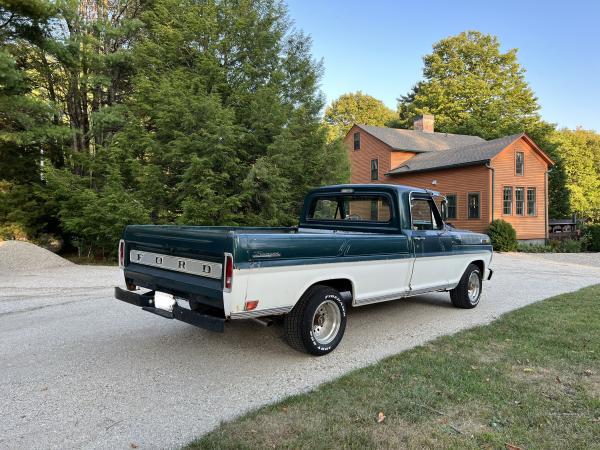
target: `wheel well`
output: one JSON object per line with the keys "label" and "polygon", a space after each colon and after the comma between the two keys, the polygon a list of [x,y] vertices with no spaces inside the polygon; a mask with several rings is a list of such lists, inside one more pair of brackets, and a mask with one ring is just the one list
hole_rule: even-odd
{"label": "wheel well", "polygon": [[342,296],[343,301],[352,301],[353,297],[353,287],[352,282],[348,279],[331,279],[329,280],[325,280],[317,282],[310,286],[309,288],[316,285],[321,285],[330,287],[336,290],[341,293],[348,292],[351,294],[348,296]]}
{"label": "wheel well", "polygon": [[484,277],[485,275],[485,266],[484,261],[480,260],[475,261],[471,262],[471,264],[475,264],[479,268],[481,272],[481,276]]}

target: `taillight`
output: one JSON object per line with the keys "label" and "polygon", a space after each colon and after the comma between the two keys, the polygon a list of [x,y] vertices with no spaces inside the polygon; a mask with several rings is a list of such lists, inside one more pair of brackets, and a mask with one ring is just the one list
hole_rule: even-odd
{"label": "taillight", "polygon": [[125,241],[120,239],[119,244],[119,251],[118,255],[119,259],[119,266],[120,268],[124,268],[125,264]]}
{"label": "taillight", "polygon": [[224,284],[224,288],[227,292],[231,291],[233,278],[233,255],[226,253],[225,256],[225,267]]}
{"label": "taillight", "polygon": [[259,303],[259,300],[254,300],[250,301],[246,301],[244,307],[244,311],[251,311],[256,309]]}

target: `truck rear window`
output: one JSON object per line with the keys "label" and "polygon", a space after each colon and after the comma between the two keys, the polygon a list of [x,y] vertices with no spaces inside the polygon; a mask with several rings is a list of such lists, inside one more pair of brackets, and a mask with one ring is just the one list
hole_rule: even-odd
{"label": "truck rear window", "polygon": [[381,196],[345,196],[318,197],[314,200],[309,211],[308,220],[333,221],[362,221],[386,223],[390,221],[391,217],[391,208],[387,197]]}

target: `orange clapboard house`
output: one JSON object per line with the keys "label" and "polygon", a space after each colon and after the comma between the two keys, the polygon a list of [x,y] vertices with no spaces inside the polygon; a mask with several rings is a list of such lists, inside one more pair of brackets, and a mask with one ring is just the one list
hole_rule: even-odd
{"label": "orange clapboard house", "polygon": [[413,130],[398,129],[361,125],[354,125],[344,138],[350,153],[352,183],[383,183],[409,185],[438,191],[446,196],[448,201],[448,222],[457,227],[485,233],[492,220],[501,218],[511,223],[516,230],[518,239],[522,241],[541,241],[547,238],[548,172],[553,162],[530,137],[523,133],[508,136],[488,141],[476,136],[460,135],[434,132],[434,116],[422,115],[415,120]]}

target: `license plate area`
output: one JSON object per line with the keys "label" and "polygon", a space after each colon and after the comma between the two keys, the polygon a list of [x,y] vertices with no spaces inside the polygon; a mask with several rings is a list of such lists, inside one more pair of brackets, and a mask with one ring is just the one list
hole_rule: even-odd
{"label": "license plate area", "polygon": [[175,298],[170,294],[162,292],[156,291],[154,297],[154,307],[167,311],[172,312],[173,308],[176,303]]}

